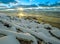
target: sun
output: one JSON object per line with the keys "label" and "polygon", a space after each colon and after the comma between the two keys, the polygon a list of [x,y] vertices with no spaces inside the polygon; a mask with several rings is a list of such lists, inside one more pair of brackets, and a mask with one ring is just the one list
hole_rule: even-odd
{"label": "sun", "polygon": [[21,8],[18,8],[18,10],[23,11],[25,9]]}

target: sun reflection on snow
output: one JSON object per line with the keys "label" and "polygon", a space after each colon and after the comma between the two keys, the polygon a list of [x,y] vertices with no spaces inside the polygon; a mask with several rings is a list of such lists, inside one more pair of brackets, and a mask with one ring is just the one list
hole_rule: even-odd
{"label": "sun reflection on snow", "polygon": [[25,15],[24,14],[23,12],[25,10],[22,8],[18,8],[19,12],[18,15],[20,18]]}
{"label": "sun reflection on snow", "polygon": [[24,13],[19,13],[18,15],[20,18],[24,16]]}

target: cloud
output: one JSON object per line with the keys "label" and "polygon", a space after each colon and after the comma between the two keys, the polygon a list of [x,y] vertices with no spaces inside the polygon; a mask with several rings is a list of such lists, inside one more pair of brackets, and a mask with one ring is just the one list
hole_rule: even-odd
{"label": "cloud", "polygon": [[0,7],[4,7],[9,8],[13,6],[18,5],[18,0],[0,0]]}
{"label": "cloud", "polygon": [[51,5],[57,3],[55,2],[59,2],[60,4],[60,0],[0,0],[0,4],[1,2],[0,6],[7,6],[5,7],[10,8],[14,6],[21,5],[26,5],[37,4],[38,6],[38,4]]}
{"label": "cloud", "polygon": [[14,0],[0,0],[1,3],[3,3],[7,4],[11,2],[12,3],[16,3],[16,1]]}

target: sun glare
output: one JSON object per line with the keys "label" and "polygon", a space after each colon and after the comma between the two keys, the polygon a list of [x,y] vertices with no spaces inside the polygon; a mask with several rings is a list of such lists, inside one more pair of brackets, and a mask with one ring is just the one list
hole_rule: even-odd
{"label": "sun glare", "polygon": [[17,9],[23,11],[25,9],[21,8],[19,8]]}

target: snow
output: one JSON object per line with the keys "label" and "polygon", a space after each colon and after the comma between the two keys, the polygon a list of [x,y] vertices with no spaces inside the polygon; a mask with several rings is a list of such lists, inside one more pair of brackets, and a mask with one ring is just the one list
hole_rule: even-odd
{"label": "snow", "polygon": [[[55,37],[51,35],[51,33],[57,36],[57,37],[60,37],[60,29],[59,28],[57,28],[50,25],[50,24],[46,24],[42,22],[42,23],[38,23],[36,22],[37,20],[32,19],[34,20],[24,19],[24,18],[19,18],[15,16],[8,16],[8,15],[2,14],[0,15],[0,34],[3,34],[7,36],[3,37],[0,38],[0,44],[4,44],[5,42],[6,44],[22,44],[16,38],[21,39],[25,41],[26,40],[26,41],[32,41],[31,44],[38,44],[38,40],[40,40],[41,41],[42,40],[42,43],[46,44],[46,43],[49,44],[49,43],[52,43],[52,44],[60,44],[60,40]],[[50,33],[50,32],[52,32]],[[3,38],[5,38],[3,39]],[[12,41],[14,41],[12,42]],[[8,43],[8,42],[10,42]],[[17,42],[15,43],[15,42]],[[18,31],[19,31],[19,32]],[[2,39],[2,40],[1,40]],[[2,41],[2,42],[1,41]],[[11,42],[11,43],[10,43]]]}
{"label": "snow", "polygon": [[8,35],[10,36],[7,36],[0,38],[0,44],[20,44],[18,40],[17,41],[16,37],[12,36]]}
{"label": "snow", "polygon": [[60,37],[60,30],[56,29],[58,30],[52,30],[51,33],[58,37]]}

